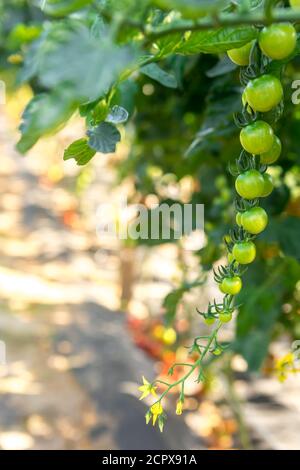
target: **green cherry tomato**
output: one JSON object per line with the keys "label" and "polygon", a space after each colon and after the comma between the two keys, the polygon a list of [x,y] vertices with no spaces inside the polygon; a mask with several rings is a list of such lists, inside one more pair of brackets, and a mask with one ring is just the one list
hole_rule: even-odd
{"label": "green cherry tomato", "polygon": [[276,136],[274,136],[274,139],[273,144],[271,148],[268,152],[262,153],[260,156],[260,161],[262,164],[266,164],[268,165],[273,163],[277,161],[281,153],[282,147],[280,139]]}
{"label": "green cherry tomato", "polygon": [[212,352],[215,356],[219,356],[221,355],[223,351],[221,347],[217,346],[217,348],[216,346]]}
{"label": "green cherry tomato", "polygon": [[297,36],[296,31],[294,27],[291,23],[275,23],[271,25],[263,28],[259,35],[259,45],[263,53],[270,58],[277,60],[281,60],[287,57],[294,51],[296,44]]}
{"label": "green cherry tomato", "polygon": [[245,199],[249,199],[248,200],[257,198],[261,196],[264,190],[264,180],[263,176],[258,170],[253,169],[247,171],[243,173],[238,176],[235,182],[235,187],[238,194]]}
{"label": "green cherry tomato", "polygon": [[268,123],[264,121],[259,120],[248,125],[241,130],[240,135],[240,141],[243,148],[248,152],[255,155],[261,154],[269,151],[273,145],[274,137],[273,129]]}
{"label": "green cherry tomato", "polygon": [[251,234],[258,234],[262,232],[266,228],[268,221],[268,216],[266,212],[263,208],[259,207],[253,207],[242,214],[242,224],[244,229]]}
{"label": "green cherry tomato", "polygon": [[251,241],[243,241],[235,244],[233,248],[233,254],[234,256],[236,261],[241,264],[248,264],[254,261],[254,260],[256,256],[256,249],[255,244]]}
{"label": "green cherry tomato", "polygon": [[219,314],[219,320],[223,323],[229,323],[227,322],[231,321],[232,317],[232,313],[230,312],[225,311]]}
{"label": "green cherry tomato", "polygon": [[241,216],[242,218],[242,213],[238,212],[237,211],[236,218],[236,222],[239,227],[243,226],[242,225]]}
{"label": "green cherry tomato", "polygon": [[263,173],[264,183],[264,190],[261,196],[262,197],[266,197],[270,195],[274,188],[272,177],[269,174],[265,173],[264,175]]}
{"label": "green cherry tomato", "polygon": [[224,294],[235,295],[239,293],[242,287],[242,281],[240,277],[238,276],[235,276],[231,277],[225,277],[222,281],[220,285],[220,289]]}
{"label": "green cherry tomato", "polygon": [[252,41],[239,48],[232,49],[228,51],[227,52],[228,55],[231,60],[231,61],[240,66],[245,66],[249,64],[249,59],[250,53],[253,43],[253,41]]}
{"label": "green cherry tomato", "polygon": [[246,100],[253,110],[261,112],[267,112],[279,104],[282,99],[283,95],[283,89],[280,80],[276,77],[270,74],[266,74],[259,77],[249,81],[245,90],[245,96]]}
{"label": "green cherry tomato", "polygon": [[207,325],[212,325],[215,321],[215,319],[212,315],[211,317],[206,317],[204,320]]}

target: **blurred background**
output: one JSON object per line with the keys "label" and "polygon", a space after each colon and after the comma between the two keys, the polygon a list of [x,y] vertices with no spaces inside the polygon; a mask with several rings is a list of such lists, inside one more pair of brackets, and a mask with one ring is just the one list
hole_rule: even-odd
{"label": "blurred background", "polygon": [[[1,31],[3,41],[11,31],[1,51],[1,79],[6,87],[5,103],[0,105],[0,238],[0,339],[6,344],[6,363],[0,365],[0,449],[300,449],[299,433],[300,427],[299,375],[292,354],[292,342],[300,338],[300,269],[299,260],[300,174],[299,170],[300,118],[299,107],[290,103],[291,83],[300,73],[298,59],[289,65],[285,78],[287,118],[278,123],[276,133],[280,136],[285,150],[281,159],[271,170],[276,189],[264,204],[271,217],[269,227],[258,242],[258,260],[246,274],[245,288],[239,299],[243,304],[236,322],[225,327],[221,340],[234,342],[232,349],[221,358],[213,357],[206,366],[206,384],[197,384],[192,377],[186,388],[184,416],[175,416],[176,395],[166,402],[168,420],[164,434],[143,421],[148,405],[138,400],[142,374],[151,381],[155,377],[165,378],[171,364],[185,358],[193,336],[209,331],[195,311],[206,307],[210,299],[218,294],[212,275],[212,267],[224,262],[223,237],[234,220],[233,200],[233,179],[225,170],[239,150],[237,134],[231,115],[240,107],[240,90],[237,70],[221,56],[172,57],[165,66],[176,74],[179,89],[167,88],[141,73],[126,82],[122,97],[132,117],[129,125],[121,128],[122,138],[115,154],[98,154],[85,166],[77,166],[74,160],[63,161],[64,148],[85,133],[84,121],[76,113],[62,130],[41,140],[23,157],[15,149],[21,115],[36,88],[36,82],[15,86],[20,57],[20,45],[33,40],[37,32],[31,26],[37,22],[36,10],[24,13],[24,2],[18,1],[19,15],[7,16]],[[161,202],[205,203],[205,232],[179,240],[122,241],[97,234],[100,204],[119,202],[122,197],[150,208]]]}

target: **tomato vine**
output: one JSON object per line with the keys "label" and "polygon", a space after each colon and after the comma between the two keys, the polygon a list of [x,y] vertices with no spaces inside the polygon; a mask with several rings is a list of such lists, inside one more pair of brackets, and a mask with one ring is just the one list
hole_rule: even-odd
{"label": "tomato vine", "polygon": [[[232,175],[236,177],[235,184],[237,195],[235,206],[237,210],[237,225],[225,238],[228,254],[228,265],[219,267],[215,275],[215,279],[224,295],[222,302],[212,301],[205,312],[198,311],[208,325],[218,322],[209,335],[196,337],[190,350],[191,354],[198,353],[199,357],[192,365],[188,363],[179,365],[190,368],[183,376],[173,383],[167,383],[156,380],[150,386],[155,394],[156,383],[167,387],[146,413],[146,422],[153,420],[153,425],[157,421],[162,432],[166,416],[161,402],[174,387],[178,387],[180,391],[176,409],[176,414],[181,414],[184,403],[184,386],[188,378],[197,370],[197,383],[205,381],[204,369],[206,356],[210,353],[220,355],[228,346],[224,347],[218,340],[218,333],[224,323],[228,323],[239,306],[233,300],[242,288],[241,278],[245,271],[244,265],[252,263],[256,256],[256,248],[253,240],[265,229],[268,223],[267,212],[259,206],[260,198],[267,197],[273,190],[272,178],[267,173],[267,163],[277,161],[281,151],[281,142],[274,134],[272,125],[279,119],[283,111],[283,90],[279,78],[267,72],[270,59],[285,59],[292,54],[296,46],[296,30],[292,24],[285,23],[259,28],[258,39],[238,48],[227,52],[231,60],[241,66],[240,75],[241,84],[245,87],[242,97],[243,111],[235,117],[235,124],[240,128],[240,141],[243,149],[233,168],[229,168]],[[264,119],[264,113],[272,111],[272,116],[268,118],[268,123]],[[175,363],[169,371],[169,375],[173,375]]]}

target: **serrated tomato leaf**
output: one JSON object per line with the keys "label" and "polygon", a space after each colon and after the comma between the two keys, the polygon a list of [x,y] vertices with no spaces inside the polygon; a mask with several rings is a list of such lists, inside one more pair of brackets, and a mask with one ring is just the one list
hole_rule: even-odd
{"label": "serrated tomato leaf", "polygon": [[186,35],[184,39],[176,48],[175,52],[183,54],[212,53],[221,53],[231,49],[240,47],[252,40],[256,38],[257,34],[256,28],[249,26],[237,26],[235,27],[221,27],[221,28],[204,31],[193,32]]}
{"label": "serrated tomato leaf", "polygon": [[42,136],[55,131],[56,129],[67,121],[76,109],[76,104],[72,101],[72,97],[64,89],[63,93],[59,88],[56,92],[50,93],[45,93],[37,95],[30,101],[23,112],[22,119],[19,129],[21,132],[21,138],[17,145],[17,149],[22,153],[26,153],[37,141]]}
{"label": "serrated tomato leaf", "polygon": [[78,165],[84,165],[89,162],[96,153],[96,150],[95,150],[90,147],[89,146],[86,138],[82,138],[80,139],[75,141],[64,151],[64,155],[63,159],[66,160],[73,158],[75,159]]}
{"label": "serrated tomato leaf", "polygon": [[177,88],[177,82],[176,77],[172,74],[167,72],[160,68],[157,64],[153,63],[145,66],[141,67],[140,71],[145,75],[149,77],[158,82],[164,86],[170,88]]}

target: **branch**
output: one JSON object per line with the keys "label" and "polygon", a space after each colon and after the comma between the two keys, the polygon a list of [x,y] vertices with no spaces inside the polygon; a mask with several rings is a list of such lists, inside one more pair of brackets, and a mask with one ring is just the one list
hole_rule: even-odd
{"label": "branch", "polygon": [[266,15],[265,12],[247,12],[236,14],[221,13],[213,17],[199,20],[183,20],[177,23],[166,24],[155,28],[150,27],[146,27],[146,37],[148,42],[157,40],[157,39],[167,35],[189,31],[195,31],[211,29],[218,27],[241,25],[252,25],[256,24],[265,25],[272,23],[285,22],[285,21],[300,22],[300,11],[282,8],[278,8],[272,12],[272,15]]}

